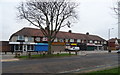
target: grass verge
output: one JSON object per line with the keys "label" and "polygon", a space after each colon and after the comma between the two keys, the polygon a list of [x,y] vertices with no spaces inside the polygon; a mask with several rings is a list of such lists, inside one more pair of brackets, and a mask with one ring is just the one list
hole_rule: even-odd
{"label": "grass verge", "polygon": [[120,75],[120,67],[115,68],[106,70],[97,71],[88,73],[78,74],[76,75]]}
{"label": "grass verge", "polygon": [[[45,58],[58,57],[68,56],[72,56],[76,54],[74,54],[63,53],[61,54],[52,54],[48,55],[48,54],[43,55],[43,54],[32,55],[31,54],[30,59],[41,58]],[[20,56],[18,57],[17,58],[25,59],[29,59],[29,56]]]}

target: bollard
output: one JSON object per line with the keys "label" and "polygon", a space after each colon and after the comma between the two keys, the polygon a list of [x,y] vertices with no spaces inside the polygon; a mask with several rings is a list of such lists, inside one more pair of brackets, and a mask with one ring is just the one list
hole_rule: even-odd
{"label": "bollard", "polygon": [[38,50],[37,53],[38,55]]}
{"label": "bollard", "polygon": [[77,55],[77,51],[75,51],[75,55]]}
{"label": "bollard", "polygon": [[45,56],[45,53],[43,53],[43,56]]}
{"label": "bollard", "polygon": [[7,52],[4,53],[7,54]]}
{"label": "bollard", "polygon": [[15,52],[10,52],[13,54]]}
{"label": "bollard", "polygon": [[20,53],[16,55],[18,56],[16,57],[20,57]]}
{"label": "bollard", "polygon": [[53,53],[55,52],[53,51],[52,51]]}
{"label": "bollard", "polygon": [[111,53],[111,50],[108,50],[109,53]]}
{"label": "bollard", "polygon": [[18,57],[17,54],[17,52],[15,52],[15,58]]}
{"label": "bollard", "polygon": [[69,51],[69,55],[71,55],[71,51]]}
{"label": "bollard", "polygon": [[32,57],[31,56],[31,52],[28,53],[28,58]]}
{"label": "bollard", "polygon": [[59,55],[59,53],[56,54]]}

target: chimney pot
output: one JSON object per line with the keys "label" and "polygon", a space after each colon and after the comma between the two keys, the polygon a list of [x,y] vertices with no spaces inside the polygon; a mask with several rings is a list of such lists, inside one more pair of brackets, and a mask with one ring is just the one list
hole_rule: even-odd
{"label": "chimney pot", "polygon": [[86,35],[89,35],[89,32],[87,32]]}
{"label": "chimney pot", "polygon": [[70,33],[72,33],[72,30],[67,31]]}

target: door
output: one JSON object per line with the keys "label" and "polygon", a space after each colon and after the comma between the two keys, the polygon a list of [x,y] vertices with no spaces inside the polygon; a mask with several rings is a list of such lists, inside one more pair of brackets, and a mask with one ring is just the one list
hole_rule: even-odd
{"label": "door", "polygon": [[26,52],[27,50],[27,45],[23,45],[23,52]]}

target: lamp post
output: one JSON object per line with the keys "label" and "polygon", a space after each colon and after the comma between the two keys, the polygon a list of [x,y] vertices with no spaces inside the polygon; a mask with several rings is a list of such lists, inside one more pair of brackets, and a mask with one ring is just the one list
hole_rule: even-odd
{"label": "lamp post", "polygon": [[110,38],[110,30],[115,28],[109,28],[108,31],[108,41]]}

